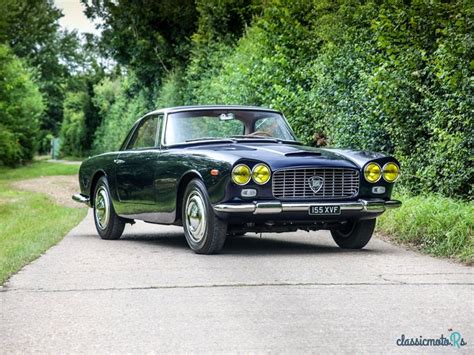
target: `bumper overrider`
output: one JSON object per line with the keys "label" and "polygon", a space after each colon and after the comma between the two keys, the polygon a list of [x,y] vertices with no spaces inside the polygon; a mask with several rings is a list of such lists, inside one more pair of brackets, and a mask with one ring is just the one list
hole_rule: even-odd
{"label": "bumper overrider", "polygon": [[79,193],[72,195],[72,199],[77,202],[87,204],[85,205],[91,206],[90,203],[90,199],[89,197]]}
{"label": "bumper overrider", "polygon": [[401,202],[397,200],[365,199],[360,199],[356,201],[338,202],[283,202],[276,200],[272,201],[233,203],[222,203],[212,206],[216,212],[227,213],[251,213],[257,215],[285,213],[304,213],[308,214],[310,207],[328,207],[339,206],[341,213],[347,212],[374,213],[382,213],[386,210],[401,207]]}

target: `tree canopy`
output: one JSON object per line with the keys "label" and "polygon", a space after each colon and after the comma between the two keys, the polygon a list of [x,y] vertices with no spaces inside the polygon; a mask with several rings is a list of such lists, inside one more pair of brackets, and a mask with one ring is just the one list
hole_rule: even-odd
{"label": "tree canopy", "polygon": [[[317,137],[326,136],[331,146],[380,151],[395,155],[401,162],[403,173],[402,185],[413,192],[436,192],[449,196],[472,198],[474,173],[472,161],[474,124],[474,60],[474,4],[461,0],[442,1],[320,0],[186,0],[180,1],[82,0],[89,18],[97,20],[102,30],[101,39],[58,30],[57,19],[62,15],[51,1],[14,0],[0,3],[0,40],[7,48],[8,56],[17,56],[27,66],[32,84],[38,87],[46,107],[39,123],[44,133],[60,134],[63,141],[63,154],[82,155],[116,149],[134,121],[149,110],[171,105],[224,103],[267,106],[284,111],[301,140],[308,144],[317,145]],[[36,10],[26,11],[27,3]]]}

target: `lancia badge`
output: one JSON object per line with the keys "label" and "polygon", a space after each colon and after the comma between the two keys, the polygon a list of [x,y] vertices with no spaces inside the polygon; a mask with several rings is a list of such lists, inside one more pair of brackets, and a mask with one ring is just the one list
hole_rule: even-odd
{"label": "lancia badge", "polygon": [[309,186],[314,193],[318,193],[321,189],[323,186],[323,178],[318,176],[314,176],[308,179]]}

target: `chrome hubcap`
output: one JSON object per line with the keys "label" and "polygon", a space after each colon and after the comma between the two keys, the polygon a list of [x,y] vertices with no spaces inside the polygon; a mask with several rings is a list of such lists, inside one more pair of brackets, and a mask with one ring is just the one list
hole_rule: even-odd
{"label": "chrome hubcap", "polygon": [[185,221],[188,232],[191,238],[194,242],[198,243],[204,238],[207,224],[205,204],[204,205],[204,200],[200,192],[194,190],[188,197],[186,201],[186,212]]}
{"label": "chrome hubcap", "polygon": [[98,188],[94,201],[95,201],[95,217],[97,224],[101,230],[106,229],[109,222],[110,214],[110,206],[108,194],[105,188],[102,186]]}

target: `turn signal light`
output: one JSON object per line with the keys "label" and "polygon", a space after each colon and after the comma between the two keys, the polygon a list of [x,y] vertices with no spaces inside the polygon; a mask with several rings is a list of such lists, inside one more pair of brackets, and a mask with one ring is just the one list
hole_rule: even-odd
{"label": "turn signal light", "polygon": [[255,189],[242,189],[241,194],[242,197],[255,197],[257,194],[257,190]]}

